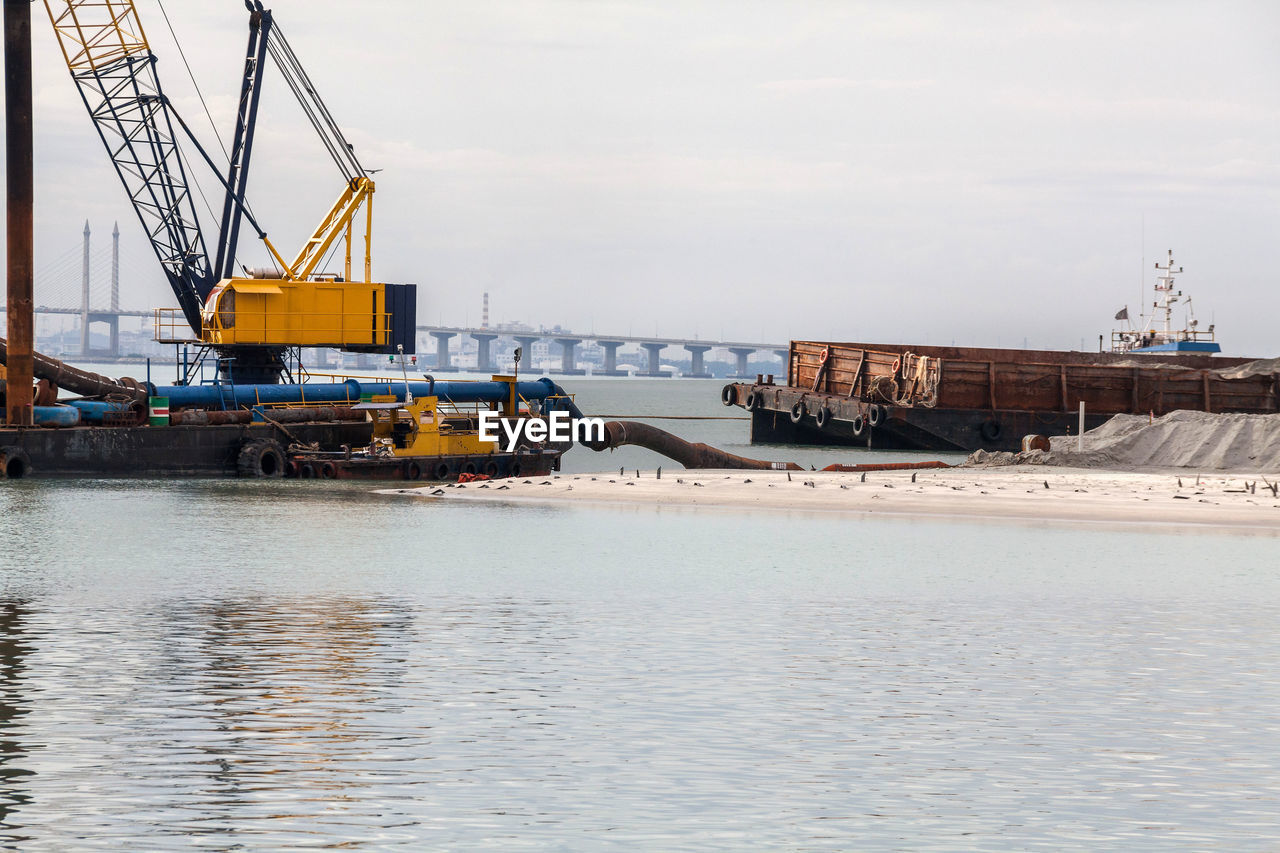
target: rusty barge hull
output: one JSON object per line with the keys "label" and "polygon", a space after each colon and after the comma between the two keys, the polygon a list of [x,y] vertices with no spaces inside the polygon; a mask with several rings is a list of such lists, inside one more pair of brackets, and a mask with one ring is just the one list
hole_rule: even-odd
{"label": "rusty barge hull", "polygon": [[96,478],[182,476],[205,477],[238,477],[238,456],[246,444],[256,439],[289,442],[292,436],[302,443],[318,442],[321,447],[369,444],[372,425],[362,422],[290,423],[287,436],[272,424],[110,427],[73,427],[61,429],[0,427],[0,449],[19,447],[30,461],[29,476]]}
{"label": "rusty barge hull", "polygon": [[752,443],[815,444],[943,451],[1019,450],[1024,435],[1066,435],[1077,430],[1079,405],[1085,403],[1085,429],[1095,428],[1118,413],[1161,415],[1176,410],[1268,414],[1280,411],[1280,374],[1266,373],[1227,377],[1224,372],[1254,360],[1208,356],[1129,356],[1100,353],[792,341],[785,386],[765,379],[725,386],[723,401],[750,411]]}
{"label": "rusty barge hull", "polygon": [[291,478],[347,479],[377,481],[394,480],[436,482],[455,482],[462,476],[482,475],[493,480],[512,477],[545,476],[560,469],[560,460],[564,450],[555,449],[511,453],[503,452],[480,455],[453,454],[449,455],[394,457],[360,457],[346,458],[341,454],[290,453],[284,476]]}

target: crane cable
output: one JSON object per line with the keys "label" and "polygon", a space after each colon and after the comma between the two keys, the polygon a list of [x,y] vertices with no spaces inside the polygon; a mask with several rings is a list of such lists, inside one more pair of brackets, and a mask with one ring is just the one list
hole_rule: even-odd
{"label": "crane cable", "polygon": [[[165,8],[163,0],[155,0],[162,15],[197,95],[215,138],[218,142],[227,164],[231,165],[230,155],[218,131],[201,89],[197,81]],[[179,150],[179,154],[187,164],[189,173],[212,219],[217,219],[199,182],[190,168],[190,162]],[[251,205],[246,197],[244,204],[250,215],[256,217]],[[243,266],[237,253],[235,262]]]}
{"label": "crane cable", "polygon": [[310,122],[348,183],[368,174],[354,153],[354,147],[348,142],[292,48],[277,21],[273,25],[274,37],[268,40],[269,52]]}

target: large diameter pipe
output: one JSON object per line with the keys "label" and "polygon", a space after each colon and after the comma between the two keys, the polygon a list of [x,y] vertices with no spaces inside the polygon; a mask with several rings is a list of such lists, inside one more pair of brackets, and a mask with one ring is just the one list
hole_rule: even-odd
{"label": "large diameter pipe", "polygon": [[27,426],[33,424],[34,341],[33,268],[33,150],[30,19],[30,0],[4,0],[4,44],[6,80],[7,242],[7,339],[13,341],[12,353],[5,353],[8,376],[6,395],[6,418],[9,425]]}
{"label": "large diameter pipe", "polygon": [[43,427],[73,427],[79,425],[81,421],[81,414],[79,410],[70,406],[57,405],[55,406],[32,406],[32,413],[33,425]]}
{"label": "large diameter pipe", "polygon": [[[286,408],[270,410],[261,413],[261,419],[277,423],[329,422],[341,421],[358,422],[367,420],[367,412],[360,410],[354,410],[348,407],[305,407],[301,408]],[[251,421],[260,414],[251,409],[248,413]]]}
{"label": "large diameter pipe", "polygon": [[[109,377],[75,368],[59,360],[34,352],[34,378],[45,379],[73,393],[89,397],[119,396],[144,402],[148,394],[145,384],[131,379],[116,380]],[[13,377],[10,352],[6,339],[0,339],[0,363],[9,365],[11,380]]]}
{"label": "large diameter pipe", "polygon": [[658,453],[691,469],[805,470],[795,463],[777,463],[741,457],[702,443],[690,443],[664,430],[647,424],[631,421],[610,421],[605,424],[606,437],[603,442],[585,443],[596,452],[626,445],[640,446]]}
{"label": "large diameter pipe", "polygon": [[[362,395],[391,395],[403,401],[406,382],[368,383],[352,379],[341,383],[293,385],[221,385],[163,386],[154,389],[156,396],[168,397],[171,409],[188,408],[250,408],[257,405],[357,403]],[[442,400],[458,403],[503,402],[509,397],[509,385],[503,382],[481,381],[424,382],[412,381],[406,384],[414,397],[437,396]],[[563,394],[563,390],[548,379],[517,383],[518,394],[523,398],[541,400]]]}
{"label": "large diameter pipe", "polygon": [[[344,407],[304,407],[270,410],[266,415],[272,421],[278,423],[314,422],[358,422],[366,419],[366,412]],[[254,422],[255,411],[247,409],[226,411],[212,410],[187,409],[170,413],[170,426],[248,424]]]}
{"label": "large diameter pipe", "polygon": [[80,422],[88,424],[103,424],[109,417],[117,422],[132,420],[137,423],[145,421],[146,408],[137,402],[108,402],[88,400],[69,400],[66,405],[78,410],[80,414]]}

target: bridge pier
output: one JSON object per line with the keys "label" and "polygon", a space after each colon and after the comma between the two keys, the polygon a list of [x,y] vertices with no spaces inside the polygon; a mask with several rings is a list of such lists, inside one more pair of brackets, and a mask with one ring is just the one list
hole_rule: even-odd
{"label": "bridge pier", "polygon": [[88,332],[94,323],[106,323],[109,331],[109,341],[108,350],[104,353],[93,353],[108,355],[113,358],[119,357],[119,315],[114,313],[96,312],[90,312],[86,315],[81,315],[85,318],[82,333],[82,339],[83,345],[88,347],[81,355],[88,355],[92,351],[89,345],[91,338]]}
{"label": "bridge pier", "polygon": [[685,344],[684,348],[691,353],[691,372],[687,375],[691,378],[711,378],[711,374],[706,372],[705,363],[705,354],[713,348],[711,345],[703,344]]}
{"label": "bridge pier", "polygon": [[737,358],[736,373],[729,378],[742,379],[753,378],[753,374],[749,374],[748,357],[756,351],[755,348],[747,347],[731,347],[727,350]]}
{"label": "bridge pier", "polygon": [[663,343],[649,342],[641,343],[641,347],[647,352],[648,356],[647,370],[644,375],[650,377],[661,377],[669,375],[663,373],[661,369],[660,354],[667,345]]}
{"label": "bridge pier", "polygon": [[449,340],[455,336],[455,332],[433,331],[428,333],[437,340],[435,372],[456,372],[457,368],[452,365],[451,361]]}
{"label": "bridge pier", "polygon": [[576,346],[582,342],[582,338],[554,338],[555,342],[562,347],[562,364],[559,373],[566,375],[585,375],[585,370],[577,368],[575,354]]}
{"label": "bridge pier", "polygon": [[534,356],[533,349],[536,342],[541,339],[540,336],[530,335],[514,335],[513,337],[522,351],[522,369],[531,372],[537,371],[533,364],[533,360]]}
{"label": "bridge pier", "polygon": [[617,370],[617,351],[625,342],[614,340],[596,340],[597,344],[604,350],[604,362],[603,369],[599,371],[593,371],[594,375],[617,376],[628,375],[625,371]]}
{"label": "bridge pier", "polygon": [[477,341],[477,372],[492,374],[496,372],[492,364],[491,351],[491,343],[498,338],[499,334],[480,332],[471,332],[470,337]]}

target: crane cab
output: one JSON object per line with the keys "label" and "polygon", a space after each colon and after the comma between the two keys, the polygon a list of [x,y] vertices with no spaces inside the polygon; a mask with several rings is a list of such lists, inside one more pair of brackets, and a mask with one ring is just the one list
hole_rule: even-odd
{"label": "crane cab", "polygon": [[416,286],[361,282],[231,278],[220,281],[211,292],[202,311],[201,343],[216,346],[256,345],[295,347],[329,347],[353,351],[386,353],[415,352],[415,318]]}

